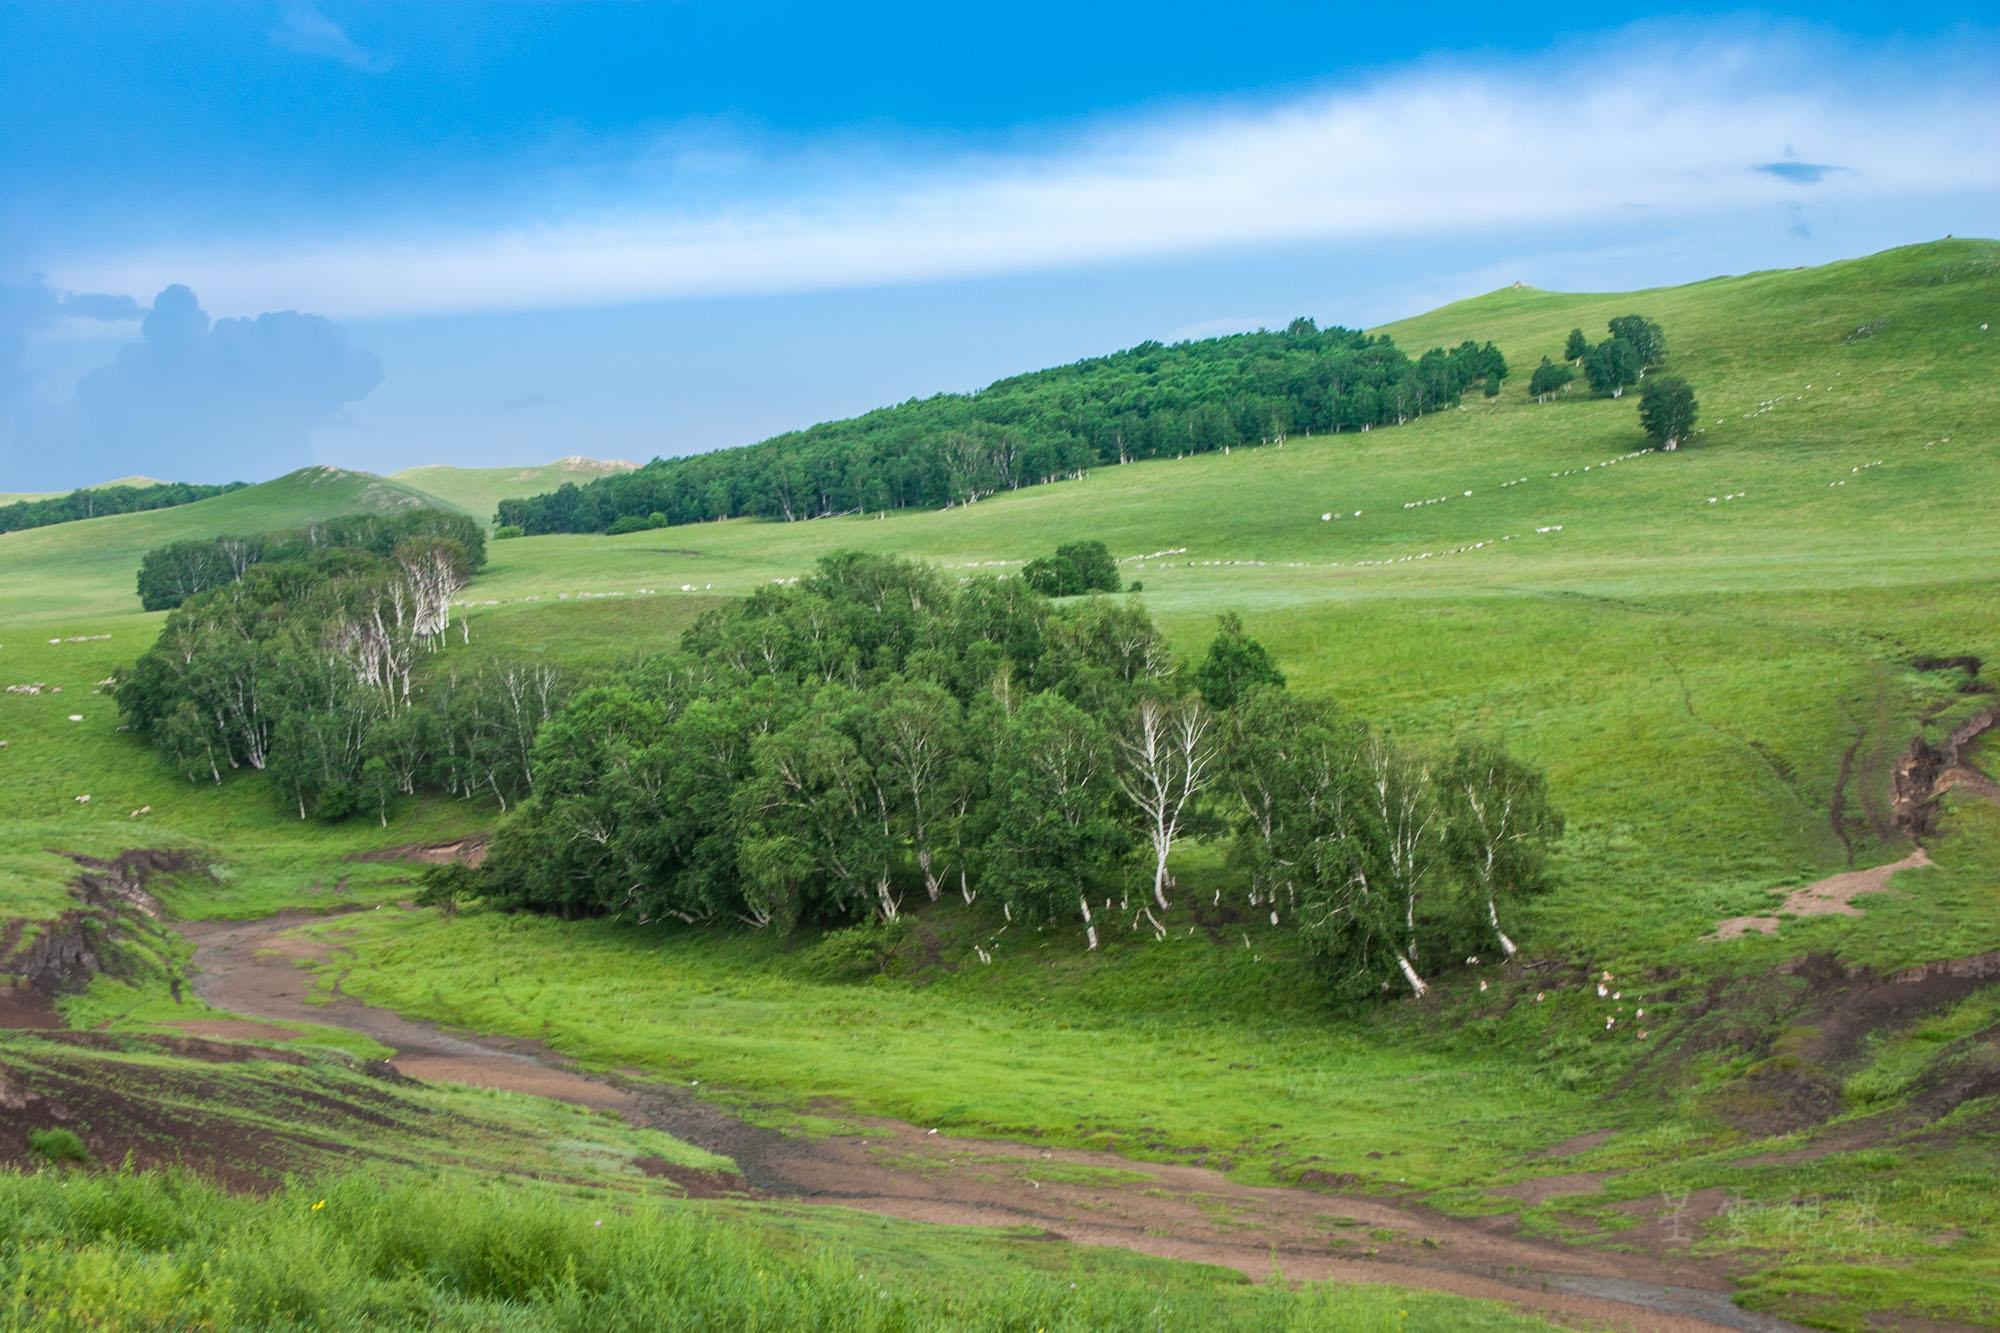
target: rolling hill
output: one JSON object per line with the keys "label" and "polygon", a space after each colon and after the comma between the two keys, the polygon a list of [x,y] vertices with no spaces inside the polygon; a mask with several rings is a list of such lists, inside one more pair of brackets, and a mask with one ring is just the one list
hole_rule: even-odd
{"label": "rolling hill", "polygon": [[635,470],[636,463],[571,456],[538,466],[479,468],[438,465],[414,467],[390,474],[390,479],[419,489],[490,523],[498,501],[541,493],[568,483],[581,484],[602,476]]}
{"label": "rolling hill", "polygon": [[[1992,571],[2000,565],[2000,243],[1957,239],[1832,264],[1617,295],[1503,289],[1380,329],[1408,349],[1492,338],[1517,370],[1504,393],[1398,427],[1126,465],[953,508],[789,523],[733,520],[618,536],[552,535],[498,543],[467,595],[472,654],[531,654],[580,678],[674,641],[693,614],[853,548],[924,558],[962,577],[1010,572],[1064,540],[1102,538],[1181,652],[1200,651],[1221,612],[1240,611],[1292,680],[1417,743],[1482,731],[1544,767],[1569,823],[1557,885],[1523,921],[1524,966],[1458,971],[1424,1004],[1330,1012],[1292,935],[1225,905],[1234,883],[1216,848],[1190,855],[1167,941],[1117,928],[1093,957],[1062,932],[1014,933],[985,902],[925,910],[905,947],[843,973],[845,941],[394,908],[411,890],[392,849],[485,835],[502,817],[484,803],[413,799],[390,818],[317,827],[282,812],[254,776],[192,787],[157,766],[92,689],[147,643],[159,619],[137,614],[131,578],[144,548],[180,536],[282,525],[341,509],[422,502],[413,484],[317,470],[188,507],[0,537],[0,670],[67,693],[0,697],[1,897],[24,920],[64,909],[57,847],[108,855],[135,845],[193,847],[221,867],[165,891],[185,917],[384,904],[300,943],[351,996],[467,1029],[529,1037],[583,1062],[701,1086],[828,1134],[830,1114],[1221,1168],[1240,1181],[1392,1195],[1600,1253],[1683,1255],[1747,1304],[1830,1327],[2000,1319],[2000,1189],[1992,1151],[2000,1130],[2000,811],[1973,781],[1927,793],[1926,869],[1892,793],[1914,741],[1941,743],[1989,708],[2000,644]],[[1658,321],[1702,404],[1700,434],[1674,455],[1647,451],[1632,397],[1533,403],[1520,384],[1568,333],[1635,310]],[[126,1034],[159,1031],[165,984],[93,990],[89,1018]],[[1832,907],[1807,889],[1866,871],[1874,891]],[[1717,939],[1724,921],[1768,916],[1770,929]]]}
{"label": "rolling hill", "polygon": [[293,526],[336,514],[376,511],[435,503],[428,494],[409,485],[369,474],[326,467],[311,467],[235,492],[176,508],[102,517],[0,535],[0,600],[10,624],[84,621],[139,608],[132,582],[145,551],[181,538],[246,533]]}

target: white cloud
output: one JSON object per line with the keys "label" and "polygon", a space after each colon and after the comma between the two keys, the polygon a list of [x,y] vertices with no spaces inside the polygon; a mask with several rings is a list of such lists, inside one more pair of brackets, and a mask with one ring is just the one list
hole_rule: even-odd
{"label": "white cloud", "polygon": [[284,6],[279,23],[269,34],[273,44],[294,53],[332,59],[364,72],[379,73],[388,68],[388,62],[355,43],[343,28],[310,3],[289,3]]}
{"label": "white cloud", "polygon": [[[225,310],[297,304],[347,317],[562,307],[894,284],[1071,267],[1302,241],[1334,243],[1645,220],[1651,226],[1814,199],[1871,203],[2000,190],[2000,119],[1992,99],[1933,60],[1875,62],[1771,40],[1677,46],[1653,33],[1552,61],[1433,68],[1265,107],[1209,109],[1140,122],[1098,125],[1046,147],[914,165],[865,148],[830,184],[819,154],[795,194],[771,188],[799,163],[774,154],[756,174],[756,199],[677,209],[652,203],[580,213],[555,209],[487,229],[412,235],[358,223],[345,235],[164,248],[52,266],[68,285],[143,291],[169,280],[192,282]],[[1793,147],[1825,171],[1812,183],[1767,169]]]}

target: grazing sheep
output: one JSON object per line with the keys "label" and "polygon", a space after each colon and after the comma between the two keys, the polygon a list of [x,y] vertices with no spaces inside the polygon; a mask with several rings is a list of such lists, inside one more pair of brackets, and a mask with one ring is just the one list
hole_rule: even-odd
{"label": "grazing sheep", "polygon": [[81,794],[74,797],[75,803],[82,805],[90,803],[91,799],[90,795],[86,794]]}
{"label": "grazing sheep", "polygon": [[68,720],[74,723],[79,723],[84,720],[82,714],[73,714],[68,716]]}

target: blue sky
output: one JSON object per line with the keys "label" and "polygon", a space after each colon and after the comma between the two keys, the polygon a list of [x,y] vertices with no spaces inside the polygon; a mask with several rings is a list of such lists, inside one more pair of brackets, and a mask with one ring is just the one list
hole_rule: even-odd
{"label": "blue sky", "polygon": [[640,458],[749,441],[776,430],[1158,337],[1200,336],[1312,314],[1327,322],[1371,324],[1517,279],[1544,287],[1618,289],[1839,257],[1939,235],[2000,233],[2000,116],[1990,86],[2000,35],[1982,9],[1685,10],[1633,24],[1552,28],[1548,6],[1398,7],[664,4],[92,4],[0,4],[0,452],[0,491],[87,483],[123,473],[254,480],[312,460],[387,471],[419,463],[518,464],[574,453]]}

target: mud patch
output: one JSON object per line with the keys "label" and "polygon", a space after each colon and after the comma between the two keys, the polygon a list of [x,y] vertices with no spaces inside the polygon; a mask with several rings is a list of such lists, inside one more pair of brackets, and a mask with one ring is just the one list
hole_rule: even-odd
{"label": "mud patch", "polygon": [[482,834],[447,842],[427,844],[411,844],[356,853],[348,857],[350,861],[369,863],[405,863],[427,865],[460,864],[475,868],[483,864],[491,838]]}
{"label": "mud patch", "polygon": [[167,1026],[192,1036],[208,1037],[228,1041],[294,1041],[301,1035],[295,1030],[267,1023],[248,1020],[216,1019],[212,1020],[185,1020],[170,1022]]}
{"label": "mud patch", "polygon": [[1723,920],[1706,940],[1717,941],[1735,939],[1751,932],[1775,934],[1785,916],[1802,917],[1833,915],[1860,916],[1860,910],[1853,905],[1853,900],[1863,894],[1888,891],[1890,878],[1900,871],[1933,866],[1923,848],[1919,847],[1908,856],[1894,863],[1835,875],[1790,892],[1774,914],[1741,916]]}
{"label": "mud patch", "polygon": [[[1653,1077],[1673,1079],[1674,1062],[1717,1049],[1741,1054],[1756,1061],[1740,1079],[1705,1100],[1711,1111],[1734,1127],[1761,1138],[1809,1131],[1846,1111],[1845,1078],[1859,1065],[1869,1035],[1899,1030],[2000,981],[2000,951],[1886,974],[1845,966],[1829,955],[1812,955],[1786,963],[1772,979],[1716,985],[1704,999]],[[1974,1057],[1926,1076],[1909,1113],[1843,1125],[1821,1152],[1866,1147],[1922,1127],[2000,1086],[2000,1067]]]}
{"label": "mud patch", "polygon": [[725,1172],[705,1170],[678,1165],[653,1155],[636,1158],[633,1164],[649,1178],[666,1180],[676,1185],[690,1198],[740,1198],[749,1196],[743,1178]]}
{"label": "mud patch", "polygon": [[1942,795],[1949,790],[1964,790],[1983,799],[2000,803],[2000,784],[1970,761],[1968,754],[1975,743],[2000,722],[2000,707],[1984,707],[1956,726],[1941,745],[1934,745],[1920,737],[1914,739],[1892,770],[1892,812],[1897,829],[1917,838],[1935,833]]}
{"label": "mud patch", "polygon": [[138,922],[157,921],[161,908],[146,887],[154,876],[182,873],[201,864],[190,853],[167,849],[133,849],[110,861],[64,852],[80,868],[68,887],[78,906],[48,921],[35,923],[9,922],[5,950],[0,952],[0,971],[16,978],[0,996],[0,1009],[19,1017],[21,1021],[0,1023],[0,1027],[52,1026],[32,1019],[35,1013],[49,1011],[53,998],[83,990],[100,972],[120,976],[125,964],[116,946],[117,936]]}
{"label": "mud patch", "polygon": [[1601,1146],[1614,1137],[1616,1131],[1608,1128],[1586,1132],[1561,1141],[1537,1152],[1535,1156],[1541,1158],[1559,1158],[1580,1155]]}
{"label": "mud patch", "polygon": [[1605,1185],[1624,1173],[1617,1171],[1595,1171],[1559,1174],[1491,1188],[1491,1193],[1520,1200],[1530,1205],[1536,1205],[1555,1198],[1577,1195],[1591,1195],[1601,1193]]}

